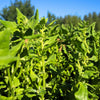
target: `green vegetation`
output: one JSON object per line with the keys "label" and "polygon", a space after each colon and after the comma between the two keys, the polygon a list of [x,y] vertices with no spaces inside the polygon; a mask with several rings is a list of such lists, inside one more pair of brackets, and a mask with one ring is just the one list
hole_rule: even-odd
{"label": "green vegetation", "polygon": [[[78,23],[84,20],[88,22],[89,24],[90,25],[95,22],[96,22],[95,29],[96,32],[100,31],[100,12],[98,15],[96,12],[90,13],[86,15],[85,14],[83,19],[80,19],[82,18],[74,15],[73,16],[69,15],[63,16],[65,17],[59,16],[55,16],[57,15],[50,13],[52,12],[48,12],[47,15],[48,20],[47,24],[49,24],[53,21],[56,20],[54,24],[60,24],[60,25],[64,24],[65,26],[73,24],[74,26],[78,26]],[[3,8],[1,12],[0,13],[0,19],[2,19],[8,21],[16,21],[16,15],[17,17],[16,12],[16,8],[17,8],[28,18],[32,17],[30,16],[34,16],[34,15],[36,11],[35,12],[35,7],[31,5],[31,1],[30,3],[31,0],[13,0],[13,2],[11,2],[10,6]]]}
{"label": "green vegetation", "polygon": [[17,20],[16,22],[6,21],[0,20],[1,25],[0,30],[0,100],[99,100],[100,98],[100,33],[94,30],[95,26],[95,22],[90,25],[86,22],[85,21],[81,21],[77,26],[73,26],[73,24],[67,26],[63,24],[62,25],[58,24],[54,24],[55,22],[56,21],[50,22],[52,23],[47,24],[47,19],[43,18],[39,20],[39,15],[37,9],[35,16],[34,16],[29,19],[25,16],[17,9]]}
{"label": "green vegetation", "polygon": [[16,21],[16,15],[17,17],[16,12],[16,8],[17,8],[26,16],[28,17],[26,18],[29,18],[34,15],[35,9],[34,5],[33,7],[32,5],[31,7],[30,0],[24,0],[22,3],[22,0],[13,0],[14,2],[15,3],[11,2],[10,6],[6,7],[2,9],[2,12],[0,12],[0,16],[3,20],[10,21]]}

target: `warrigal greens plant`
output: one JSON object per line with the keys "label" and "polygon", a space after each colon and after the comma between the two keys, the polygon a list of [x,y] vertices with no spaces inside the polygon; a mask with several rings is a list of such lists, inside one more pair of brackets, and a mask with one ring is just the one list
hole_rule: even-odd
{"label": "warrigal greens plant", "polygon": [[100,32],[95,32],[95,23],[94,23],[90,25],[86,22],[84,21],[80,21],[80,23],[76,27],[71,24],[72,25],[62,25],[56,24],[55,25],[56,21],[54,21],[49,24],[46,24],[48,20],[43,17],[44,18],[39,19],[38,9],[34,17],[33,15],[30,19],[27,19],[17,8],[17,15],[16,22],[12,22],[8,21],[0,20],[0,25],[1,23],[0,30],[0,100],[100,100]]}

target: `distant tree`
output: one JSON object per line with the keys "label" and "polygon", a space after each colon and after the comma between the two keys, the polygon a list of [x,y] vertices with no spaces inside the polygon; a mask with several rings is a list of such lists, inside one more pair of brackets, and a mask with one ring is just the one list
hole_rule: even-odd
{"label": "distant tree", "polygon": [[11,1],[11,5],[9,7],[3,8],[1,14],[0,12],[0,17],[5,20],[10,21],[15,21],[16,19],[16,8],[18,8],[23,14],[29,18],[34,15],[35,8],[36,7],[32,6],[31,7],[30,0],[24,0],[24,2],[21,1],[23,0],[18,1],[20,0],[15,0],[13,4]]}
{"label": "distant tree", "polygon": [[73,24],[74,26],[78,25],[79,21],[80,23],[81,18],[77,16],[76,16],[66,15],[68,16],[64,16],[64,18],[60,17],[57,18],[57,23],[60,24],[70,25]]}
{"label": "distant tree", "polygon": [[100,23],[99,25],[100,22],[97,21],[99,21],[98,16],[95,11],[94,13],[93,11],[93,15],[92,16],[93,22],[96,22],[95,30],[98,31],[100,26],[99,27]]}
{"label": "distant tree", "polygon": [[92,15],[90,12],[88,15],[88,20],[90,24],[93,22]]}
{"label": "distant tree", "polygon": [[100,20],[100,14],[99,12],[98,17]]}
{"label": "distant tree", "polygon": [[56,23],[59,24],[64,24],[64,22],[63,17],[59,16],[61,17],[57,17],[57,19]]}
{"label": "distant tree", "polygon": [[84,15],[84,20],[87,21],[88,21],[88,16],[86,15]]}
{"label": "distant tree", "polygon": [[92,18],[94,19],[92,20],[96,22],[98,17],[96,13],[97,12],[93,12]]}
{"label": "distant tree", "polygon": [[52,22],[52,21],[56,19],[56,16],[55,15],[50,13],[49,11],[47,15],[48,20],[48,24]]}
{"label": "distant tree", "polygon": [[72,22],[74,26],[78,25],[79,21],[80,23],[81,18],[77,16],[72,16],[71,20],[72,18],[71,24]]}
{"label": "distant tree", "polygon": [[84,20],[89,22],[89,24],[93,24],[91,23],[96,22],[95,29],[96,31],[100,31],[100,13],[98,14],[96,14],[96,12],[91,13],[93,14],[89,13],[89,14],[84,16]]}

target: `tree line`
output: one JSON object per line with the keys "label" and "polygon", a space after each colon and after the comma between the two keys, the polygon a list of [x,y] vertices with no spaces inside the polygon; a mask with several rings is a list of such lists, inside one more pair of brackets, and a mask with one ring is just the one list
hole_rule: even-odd
{"label": "tree line", "polygon": [[[29,18],[32,16],[34,16],[35,12],[35,7],[31,5],[30,0],[23,0],[25,1],[19,0],[15,0],[15,1],[10,3],[12,4],[8,7],[3,8],[1,12],[0,13],[0,19],[2,19],[8,21],[16,21],[16,13],[15,13],[16,11],[16,7],[26,16]],[[90,24],[94,22],[96,22],[96,26],[95,29],[96,31],[100,31],[100,12],[98,15],[96,12],[90,13],[86,15],[85,14],[83,20],[81,17],[75,16],[67,15],[63,17],[59,16],[61,17],[57,17],[56,15],[49,12],[47,14],[48,22],[48,24],[54,20],[56,20],[56,23],[54,24],[63,24],[67,25],[74,24],[72,25],[77,26],[80,21],[84,20],[86,21]]]}

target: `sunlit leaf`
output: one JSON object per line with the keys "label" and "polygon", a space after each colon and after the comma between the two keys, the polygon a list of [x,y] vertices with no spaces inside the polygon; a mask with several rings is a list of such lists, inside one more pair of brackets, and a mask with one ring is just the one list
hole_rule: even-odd
{"label": "sunlit leaf", "polygon": [[76,100],[88,100],[88,94],[87,85],[84,83],[80,83],[80,84],[79,88],[77,92],[75,92],[75,96]]}
{"label": "sunlit leaf", "polygon": [[13,80],[12,81],[12,87],[14,88],[19,86],[20,84],[20,82],[18,78],[14,76]]}

